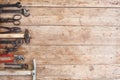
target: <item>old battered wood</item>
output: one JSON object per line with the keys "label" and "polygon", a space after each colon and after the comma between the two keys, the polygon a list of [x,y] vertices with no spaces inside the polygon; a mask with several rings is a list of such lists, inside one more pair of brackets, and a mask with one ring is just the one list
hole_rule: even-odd
{"label": "old battered wood", "polygon": [[[37,73],[38,75],[37,80],[119,80],[120,78],[120,44],[120,37],[119,39],[120,27],[119,29],[120,21],[119,17],[120,11],[119,9],[120,5],[120,1],[118,0],[28,0],[18,0],[20,1],[26,6],[30,6],[31,16],[29,18],[25,18],[21,20],[23,26],[20,28],[25,28],[25,27],[31,30],[33,39],[30,46],[23,46],[24,49],[20,49],[19,53],[25,54],[27,63],[28,62],[33,58],[36,58],[38,63],[37,66]],[[0,77],[1,80],[21,80],[21,78],[25,80],[29,80],[32,78],[25,76],[27,77],[21,77],[22,76],[17,77],[9,76],[11,77],[2,76],[4,77]],[[102,8],[80,8],[78,7],[104,7]],[[16,0],[9,0],[11,4],[12,3],[17,1]],[[1,16],[5,17],[11,15],[1,15]],[[4,25],[9,25],[13,26],[10,24],[1,24]],[[5,1],[1,0],[0,2],[4,2],[5,4]],[[89,35],[90,34],[89,38],[85,37]],[[86,31],[89,29],[90,33]],[[103,8],[105,7],[111,7],[109,8]],[[65,8],[65,7],[69,7],[70,8]],[[90,45],[85,45],[88,44]]]}

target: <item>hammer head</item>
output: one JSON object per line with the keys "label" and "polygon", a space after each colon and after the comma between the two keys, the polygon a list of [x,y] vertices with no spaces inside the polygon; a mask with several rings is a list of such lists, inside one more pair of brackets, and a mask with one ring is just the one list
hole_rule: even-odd
{"label": "hammer head", "polygon": [[29,44],[30,42],[31,37],[30,36],[28,29],[25,29],[24,39],[26,44]]}

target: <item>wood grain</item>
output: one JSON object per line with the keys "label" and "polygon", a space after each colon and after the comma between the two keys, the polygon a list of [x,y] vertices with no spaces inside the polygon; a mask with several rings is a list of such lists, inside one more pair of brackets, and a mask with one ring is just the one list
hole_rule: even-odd
{"label": "wood grain", "polygon": [[[115,47],[111,46],[106,46],[108,47],[102,46],[97,47],[95,46],[36,46],[28,47],[26,46],[24,51],[22,52],[25,56],[28,62],[32,60],[34,57],[37,61],[37,64],[42,65],[40,64],[45,65],[47,64],[48,65],[52,64],[50,65],[84,65],[91,64],[96,65],[100,64],[98,65],[103,65],[103,64],[105,65],[118,64],[120,63],[119,58],[120,60],[119,54],[120,56],[119,50],[120,52],[120,49],[114,46]],[[25,54],[25,53],[29,53],[30,54]]]}
{"label": "wood grain", "polygon": [[[23,17],[22,16],[20,28],[21,27],[23,31],[23,33],[26,28],[30,30],[30,33],[32,37],[31,42],[29,45],[23,44],[15,54],[23,54],[25,57],[25,63],[29,63],[30,67],[31,70],[32,66],[32,60],[34,57],[37,61],[37,80],[120,80],[120,45],[120,27],[119,29],[120,23],[120,17],[119,19],[120,13],[120,1],[118,0],[17,0],[22,2],[22,4],[27,7],[26,8],[30,9],[31,16],[27,17]],[[30,80],[33,78],[30,76],[17,76],[19,77],[13,76],[0,76],[0,80]],[[1,17],[10,17],[14,14],[0,14]],[[5,24],[0,24],[2,26],[13,26],[13,24],[11,23],[3,23]],[[9,0],[9,3],[15,3],[17,1],[15,0]],[[8,3],[6,0],[1,0],[0,3]]]}
{"label": "wood grain", "polygon": [[37,75],[41,75],[36,78],[46,77],[45,78],[49,77],[47,78],[59,78],[58,80],[61,78],[62,79],[63,77],[63,80],[66,78],[67,80],[71,79],[69,80],[74,79],[72,80],[76,79],[74,80],[78,79],[81,80],[79,79],[86,80],[110,80],[115,79],[115,80],[120,77],[119,73],[120,75],[119,69],[120,69],[119,65],[40,65],[42,66],[38,67],[37,71],[40,72],[38,71],[42,72]]}
{"label": "wood grain", "polygon": [[[80,6],[85,7],[119,7],[120,5],[120,1],[118,0],[96,0],[98,1],[94,0],[73,0],[75,1],[71,0],[16,0],[22,2],[22,4],[27,5],[31,5],[29,6],[33,5],[40,6],[45,6],[52,7],[50,6],[55,7],[82,7]],[[5,0],[1,0],[0,3],[9,3],[7,2],[11,3],[15,3],[17,1],[15,0],[8,0],[10,1]]]}
{"label": "wood grain", "polygon": [[[84,27],[64,26],[54,27],[56,26],[30,26],[29,29],[32,39],[31,40],[31,45],[64,45],[62,46],[71,45],[82,45],[82,46],[86,45],[90,46],[90,45],[107,46],[114,45],[112,46],[119,45],[120,45],[119,40],[120,40],[119,37],[120,36],[119,32],[120,28],[118,27],[101,27],[97,26],[91,27],[84,26]],[[22,27],[23,29],[28,28],[27,26],[25,27],[26,26]]]}

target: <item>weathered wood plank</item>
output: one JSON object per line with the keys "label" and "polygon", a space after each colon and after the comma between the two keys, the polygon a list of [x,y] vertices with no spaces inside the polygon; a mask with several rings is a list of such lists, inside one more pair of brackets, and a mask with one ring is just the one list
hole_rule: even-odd
{"label": "weathered wood plank", "polygon": [[119,65],[39,65],[38,69],[37,67],[37,72],[41,72],[37,74],[41,76],[37,76],[38,79],[44,77],[48,78],[47,77],[51,78],[49,77],[61,78],[65,79],[66,78],[73,79],[77,80],[75,79],[81,79],[79,80],[83,79],[81,80],[85,79],[88,80],[86,79],[95,80],[112,80],[120,78],[120,70],[119,72],[120,68]]}
{"label": "weathered wood plank", "polygon": [[[120,28],[116,27],[85,27],[87,26],[82,27],[78,27],[62,26],[58,27],[52,26],[30,26],[29,28],[32,39],[31,40],[31,45],[65,45],[63,46],[70,45],[77,45],[86,46],[84,45],[90,46],[94,45],[99,46],[109,46],[111,45],[115,46],[120,45],[119,40],[120,40],[120,36],[119,32]],[[28,28],[28,26],[21,27],[24,29],[24,28]]]}
{"label": "weathered wood plank", "polygon": [[[119,8],[112,8],[115,7],[119,7],[120,5],[120,1],[116,0],[96,0],[98,1],[92,0],[39,0],[20,0],[24,5],[29,6],[37,6],[35,7],[28,7],[31,11],[31,16],[27,18],[25,16],[21,21],[22,29],[28,28],[30,30],[32,38],[31,41],[30,45],[28,46],[23,45],[22,49],[19,50],[17,54],[24,54],[26,58],[26,62],[30,62],[32,58],[36,58],[37,60],[37,80],[119,80],[120,76],[120,71],[119,73],[120,67],[120,59],[119,55],[120,50],[119,45],[120,47],[120,37],[119,39],[120,33],[120,28],[119,27],[120,23],[119,15],[120,13]],[[30,80],[33,78],[22,76],[24,77],[15,77],[11,76],[9,77],[0,77],[0,80],[21,80],[21,78],[24,80]],[[81,7],[111,7],[109,8],[79,8]],[[5,26],[10,25],[14,26],[11,24],[1,24]],[[12,16],[10,15],[0,15],[0,16],[4,17],[5,16]],[[10,0],[12,4],[12,2],[17,2],[14,0]],[[94,25],[99,25],[97,26],[92,26]],[[68,25],[69,26],[64,26],[64,25]]]}
{"label": "weathered wood plank", "polygon": [[[119,80],[120,76],[120,74],[119,69],[120,69],[119,65],[39,65],[37,68],[37,75],[40,75],[38,76],[37,76],[37,80],[81,80],[79,79],[86,80]],[[19,77],[11,76],[7,76],[9,77],[3,76],[5,77],[1,77],[0,80],[6,79],[7,80],[7,79],[12,80],[21,80],[20,78],[22,77],[18,76]],[[33,79],[29,76],[22,76],[23,80],[30,80]]]}
{"label": "weathered wood plank", "polygon": [[[26,45],[22,46],[23,50],[22,48],[23,51],[20,50],[19,53],[22,52],[23,52],[23,54],[27,51],[28,51],[32,54],[37,53],[35,54],[48,55],[55,55],[57,52],[57,55],[114,55],[119,54],[120,50],[119,45],[118,47],[116,46],[53,46],[55,45],[51,46],[39,46],[28,44],[31,46]],[[35,53],[32,53],[33,52]],[[32,62],[32,59],[31,60]]]}
{"label": "weathered wood plank", "polygon": [[119,57],[117,56],[116,58],[116,55],[55,55],[57,54],[53,55],[48,55],[50,54],[46,55],[42,55],[38,53],[39,54],[35,53],[34,54],[36,55],[33,56],[32,54],[31,59],[32,57],[32,56],[38,60],[36,61],[40,64],[45,64],[43,65],[48,64],[54,64],[52,65],[56,64],[65,65],[71,64],[70,65],[76,64],[75,65],[79,64],[77,65],[84,64],[106,64],[104,65],[109,64],[119,64],[120,62],[119,61]]}
{"label": "weathered wood plank", "polygon": [[32,80],[32,76],[0,76],[0,80],[22,80],[20,79],[25,80]]}
{"label": "weathered wood plank", "polygon": [[[45,78],[40,78],[37,80],[82,80],[80,79],[75,79],[69,78],[65,77],[67,78],[63,77],[43,77]],[[102,78],[102,79],[103,80],[114,80],[112,79],[110,78]],[[82,79],[83,80],[101,80],[101,79]],[[117,79],[118,78],[114,78],[114,79],[115,80],[120,80],[119,78]]]}
{"label": "weathered wood plank", "polygon": [[[26,0],[16,0],[22,2],[24,5],[31,5],[29,6],[34,5],[39,6],[37,5],[42,6],[49,6],[50,7],[51,6],[56,7],[54,6],[61,7],[67,7],[65,6],[70,7],[82,7],[80,6],[85,7],[95,7],[93,6],[98,7],[96,6],[103,7],[109,7],[107,6],[112,7],[116,7],[120,6],[120,1],[118,0],[96,0],[98,1],[92,0],[73,0],[75,1],[71,0],[28,0],[30,1]],[[7,3],[7,1],[5,0],[1,0],[0,3]],[[17,1],[15,0],[10,0],[8,1],[11,3],[13,3]]]}
{"label": "weathered wood plank", "polygon": [[[86,8],[62,8],[64,9],[58,8],[38,8],[32,7],[34,8],[30,8],[30,10],[31,16],[27,17],[23,17],[21,21],[21,25],[26,26],[26,25],[29,26],[35,26],[35,25],[37,26],[44,25],[48,26],[53,25],[66,25],[83,26],[88,25],[88,26],[98,25],[105,26],[103,25],[110,26],[118,26],[120,25],[119,21],[120,23],[120,18],[118,17],[120,13],[120,10],[117,8],[113,9],[105,8],[92,8],[94,9]],[[11,15],[1,14],[2,17],[5,17],[10,16],[11,18]],[[1,24],[5,26],[6,25],[12,25],[14,24],[9,24],[3,23],[5,24]]]}
{"label": "weathered wood plank", "polygon": [[[120,60],[119,54],[120,50],[119,46],[118,48],[115,46],[97,46],[99,47],[93,46],[33,46],[29,47],[27,46],[25,47],[25,46],[23,47],[24,51],[20,52],[23,53],[25,55],[26,59],[27,62],[31,61],[33,58],[37,59],[37,63],[40,65],[41,64],[45,65],[48,64],[58,65],[56,64],[63,65],[73,65],[73,64],[77,65],[86,64],[84,65],[89,64],[102,64],[107,65],[114,64],[118,64],[120,63],[119,58]],[[25,53],[29,53],[30,54],[25,54]]]}

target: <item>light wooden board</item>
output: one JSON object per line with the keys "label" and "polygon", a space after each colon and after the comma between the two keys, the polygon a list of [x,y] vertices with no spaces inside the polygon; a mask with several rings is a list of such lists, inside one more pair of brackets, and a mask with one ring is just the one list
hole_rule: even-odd
{"label": "light wooden board", "polygon": [[[21,1],[24,5],[28,5],[32,6],[30,5],[41,6],[45,6],[52,7],[50,6],[55,7],[57,6],[58,7],[66,7],[64,6],[71,7],[82,7],[80,6],[89,7],[119,7],[120,5],[120,1],[118,0],[73,0],[75,1],[71,0],[18,0],[17,1]],[[8,0],[10,1],[6,0],[1,0],[0,3],[9,3],[7,2],[11,3],[15,3],[16,1],[16,0]]]}
{"label": "light wooden board", "polygon": [[[24,6],[26,6],[30,9],[31,13],[31,17],[23,17],[21,21],[21,25],[20,27],[24,30],[25,28],[29,29],[32,37],[31,42],[28,46],[24,44],[15,54],[24,54],[26,58],[25,61],[32,65],[31,62],[34,57],[37,61],[37,80],[120,80],[120,45],[120,30],[119,32],[120,28],[119,29],[120,23],[120,19],[119,17],[120,13],[119,8],[120,10],[120,1],[118,0],[73,0],[21,0],[17,0],[22,2]],[[17,76],[19,77],[11,76],[7,77],[5,76],[1,77],[0,75],[0,80],[30,80],[33,78],[29,76]],[[0,16],[3,17],[11,17],[12,14],[1,14]],[[0,24],[0,25],[7,26],[13,26],[13,24],[9,23],[11,24]],[[0,3],[7,3],[7,1],[5,0],[1,0]],[[12,3],[17,1],[16,0],[9,0],[11,4]]]}
{"label": "light wooden board", "polygon": [[[120,39],[119,37],[120,35],[119,31],[120,29],[119,27],[108,27],[104,26],[102,27],[96,26],[90,27],[86,26],[82,27],[66,26],[30,26],[29,28],[32,39],[31,40],[31,45],[64,45],[62,46],[71,45],[82,45],[82,46],[86,45],[90,46],[90,45],[107,46],[111,45],[115,46],[116,45],[120,45],[119,41]],[[22,26],[23,30],[28,27]]]}
{"label": "light wooden board", "polygon": [[32,80],[32,77],[30,76],[0,76],[0,80],[21,80],[22,77],[22,80]]}
{"label": "light wooden board", "polygon": [[[107,46],[98,46],[100,47],[92,46],[87,47],[89,46],[35,46],[29,47],[27,46],[23,48],[25,48],[25,49],[22,53],[25,54],[25,56],[28,60],[27,60],[28,62],[32,60],[34,58],[38,59],[37,60],[37,64],[42,65],[47,65],[45,64],[50,65],[50,64],[53,65],[86,65],[90,64],[97,65],[99,64],[104,65],[119,64],[120,63],[119,59],[120,59],[119,55],[119,51],[120,51],[119,47]],[[24,53],[29,53],[27,54]]]}
{"label": "light wooden board", "polygon": [[39,66],[37,71],[39,72],[40,71],[42,72],[38,74],[41,75],[36,78],[47,77],[45,78],[50,77],[55,77],[55,78],[57,77],[62,78],[77,79],[83,79],[81,80],[85,79],[88,79],[93,80],[91,79],[96,80],[107,80],[107,78],[111,80],[116,78],[116,79],[120,77],[119,66],[120,65],[93,65],[95,66],[91,65],[47,65],[43,66],[45,65],[40,65],[40,68]]}
{"label": "light wooden board", "polygon": [[[32,15],[28,17],[24,17],[20,20],[21,22],[21,26],[42,26],[40,25],[49,26],[65,26],[63,25],[72,26],[70,25],[77,26],[91,26],[96,25],[103,26],[107,25],[105,26],[119,26],[120,24],[120,20],[119,16],[120,12],[119,8],[112,8],[114,9],[108,8],[91,8],[93,9],[89,8],[40,8],[33,7],[28,9],[30,9],[30,14]],[[5,24],[0,24],[5,26],[9,25],[13,26],[13,24],[12,23],[8,24],[4,23]],[[2,17],[7,17],[7,15],[6,14],[1,14]],[[11,16],[12,15],[8,15],[10,18]]]}

